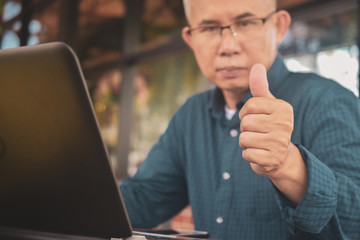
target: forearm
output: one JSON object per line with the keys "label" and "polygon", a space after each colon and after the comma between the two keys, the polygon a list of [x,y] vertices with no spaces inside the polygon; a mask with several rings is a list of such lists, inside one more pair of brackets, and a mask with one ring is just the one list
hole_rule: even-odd
{"label": "forearm", "polygon": [[188,204],[187,196],[185,189],[175,188],[176,184],[169,179],[167,182],[160,179],[139,180],[130,178],[124,180],[120,186],[121,193],[130,219],[133,227],[140,228],[151,228],[156,226],[167,220],[178,212]]}
{"label": "forearm", "polygon": [[145,190],[139,191],[135,188],[137,187],[132,186],[131,182],[128,182],[127,178],[120,186],[121,193],[127,210],[128,215],[130,219],[132,226],[138,228],[150,228],[154,227],[160,223],[155,221],[152,219],[155,214],[151,212],[156,208],[152,207],[148,206],[150,204],[150,200],[144,201],[144,196],[141,195]]}
{"label": "forearm", "polygon": [[317,239],[332,239],[336,240],[343,239],[360,239],[360,188],[353,180],[343,174],[332,169],[323,163],[316,157],[300,145],[299,147],[308,171],[308,181],[307,190],[301,202],[294,208],[281,194],[277,194],[281,204],[280,208],[285,221],[290,225],[289,228],[294,230],[294,234],[302,236],[311,236]]}
{"label": "forearm", "polygon": [[134,176],[123,181],[120,188],[131,222],[134,227],[141,228],[153,227],[170,218],[188,204],[186,184],[181,163],[178,160],[174,155],[179,156],[176,152],[179,148],[178,144],[173,142],[174,138],[169,132],[175,128],[172,128],[164,133],[150,151],[147,157]]}

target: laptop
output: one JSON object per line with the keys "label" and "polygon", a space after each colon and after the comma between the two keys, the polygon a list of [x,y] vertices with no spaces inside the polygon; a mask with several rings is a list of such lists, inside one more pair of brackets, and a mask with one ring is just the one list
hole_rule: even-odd
{"label": "laptop", "polygon": [[0,239],[103,239],[137,237],[141,236],[145,239],[196,239],[177,235],[167,236],[155,233],[146,233],[133,231],[108,156],[98,125],[86,84],[76,55],[65,43],[54,42],[30,46],[0,50]]}
{"label": "laptop", "polygon": [[106,149],[101,137],[89,94],[77,59],[73,51],[65,44],[57,42],[4,50],[0,50],[0,228],[5,229],[27,230],[39,232],[59,233],[65,235],[86,236],[110,239],[111,237],[124,238],[132,235],[132,229],[111,167]]}

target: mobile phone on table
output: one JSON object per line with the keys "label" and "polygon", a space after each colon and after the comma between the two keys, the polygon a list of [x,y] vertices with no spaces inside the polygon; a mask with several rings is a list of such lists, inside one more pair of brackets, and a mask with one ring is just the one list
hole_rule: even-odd
{"label": "mobile phone on table", "polygon": [[[205,238],[209,237],[209,236],[208,232],[204,231],[190,230],[181,230],[165,229],[162,229],[158,230],[141,230],[140,232],[146,236],[147,233],[151,235],[153,234],[158,235],[165,235],[174,237],[174,239],[178,239],[195,238],[193,239]],[[180,238],[175,238],[178,236]],[[184,237],[186,238],[181,238]]]}

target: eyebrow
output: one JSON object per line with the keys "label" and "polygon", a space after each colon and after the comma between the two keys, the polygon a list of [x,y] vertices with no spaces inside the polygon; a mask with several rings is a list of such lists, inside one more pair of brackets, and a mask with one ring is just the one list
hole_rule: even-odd
{"label": "eyebrow", "polygon": [[251,17],[255,17],[257,15],[253,15],[255,14],[249,12],[245,12],[245,13],[239,15],[233,18],[233,20],[239,20],[243,18]]}
{"label": "eyebrow", "polygon": [[[244,18],[250,17],[254,17],[255,15],[249,12],[244,12],[246,13],[243,13],[239,15],[238,15],[231,20],[240,20]],[[217,20],[202,20],[198,25],[198,26],[214,24],[219,24],[221,23]]]}

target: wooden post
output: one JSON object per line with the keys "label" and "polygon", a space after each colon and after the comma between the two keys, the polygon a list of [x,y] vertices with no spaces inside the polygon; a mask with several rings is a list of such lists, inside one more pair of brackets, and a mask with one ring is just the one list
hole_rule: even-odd
{"label": "wooden post", "polygon": [[79,0],[62,0],[61,2],[62,4],[60,21],[59,28],[59,40],[64,42],[70,46],[75,52],[77,51],[78,29],[78,11]]}
{"label": "wooden post", "polygon": [[0,0],[0,50],[1,48],[2,42],[2,38],[4,30],[3,22],[4,10],[5,0]]}
{"label": "wooden post", "polygon": [[21,19],[21,28],[19,33],[20,45],[21,46],[25,46],[27,45],[30,33],[29,32],[29,26],[32,16],[33,11],[29,8],[31,8],[32,0],[23,0],[22,3],[22,9],[23,13]]}
{"label": "wooden post", "polygon": [[[130,139],[132,127],[133,117],[134,87],[134,79],[137,74],[137,68],[135,64],[124,61],[125,63],[121,66],[122,74],[122,82],[118,101],[119,105],[118,123],[119,129],[117,147],[116,149],[117,153],[117,159],[115,167],[115,174],[118,179],[122,179],[128,176],[128,158],[131,146],[130,143]],[[125,59],[136,54],[138,51],[138,47],[140,43],[141,23],[143,4],[143,0],[125,0],[126,6],[126,13],[123,37],[124,41],[122,49],[123,58]]]}

